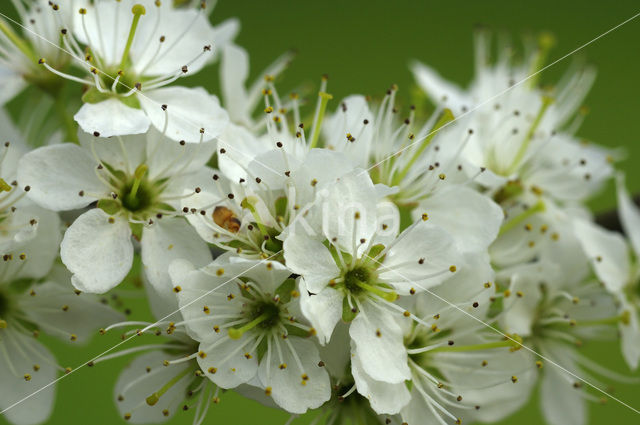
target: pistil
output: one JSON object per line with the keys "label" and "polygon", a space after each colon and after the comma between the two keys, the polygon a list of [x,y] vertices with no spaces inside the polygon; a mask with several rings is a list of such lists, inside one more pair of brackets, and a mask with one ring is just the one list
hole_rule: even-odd
{"label": "pistil", "polygon": [[138,25],[141,16],[146,14],[146,10],[143,5],[139,4],[135,4],[132,8],[132,12],[134,16],[130,29],[126,45],[125,46],[120,64],[119,69],[125,69],[126,64],[128,59],[130,49],[132,45]]}

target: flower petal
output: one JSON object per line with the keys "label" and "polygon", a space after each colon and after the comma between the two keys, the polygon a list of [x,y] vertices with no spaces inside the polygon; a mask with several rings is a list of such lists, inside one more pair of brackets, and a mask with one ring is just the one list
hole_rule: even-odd
{"label": "flower petal", "polygon": [[[122,416],[131,415],[127,422],[136,423],[158,423],[166,421],[168,417],[180,410],[182,403],[186,397],[187,390],[194,378],[192,373],[188,373],[181,378],[164,393],[153,406],[147,404],[146,399],[183,372],[194,365],[190,362],[179,363],[168,367],[163,365],[164,361],[172,357],[172,355],[162,351],[158,350],[137,356],[120,374],[116,383],[114,391],[115,405]],[[163,414],[166,409],[168,415]]]}
{"label": "flower petal", "polygon": [[591,261],[596,274],[599,278],[606,286],[609,291],[616,292],[620,291],[628,282],[631,275],[629,255],[626,242],[620,234],[606,230],[586,220],[580,219],[575,219],[574,224],[575,234],[580,241],[585,252]]}
{"label": "flower petal", "polygon": [[75,115],[74,119],[85,132],[92,134],[96,132],[103,137],[109,137],[117,135],[123,135],[138,134],[146,132],[149,127],[150,120],[143,110],[130,107],[126,105],[117,98],[114,97],[98,103],[85,103]]}
{"label": "flower petal", "polygon": [[377,381],[371,378],[364,370],[359,356],[354,355],[352,359],[351,370],[359,393],[369,400],[372,409],[379,414],[395,414],[399,413],[401,409],[409,403],[411,396],[405,382],[393,384],[386,382]]}
{"label": "flower petal", "polygon": [[300,307],[304,316],[309,320],[316,331],[320,343],[324,345],[330,340],[334,329],[342,315],[343,294],[339,291],[329,287],[327,287],[315,294],[309,294],[308,288],[304,280],[300,280]]}
{"label": "flower petal", "polygon": [[504,217],[502,209],[489,198],[465,186],[459,185],[449,185],[435,192],[414,211],[414,219],[418,220],[424,211],[428,214],[430,222],[448,231],[455,238],[456,245],[461,252],[485,251],[497,236]]}
{"label": "flower petal", "polygon": [[97,330],[124,319],[124,315],[103,304],[94,296],[82,293],[78,294],[74,293],[70,281],[71,275],[61,266],[56,266],[55,275],[51,275],[47,281],[41,284],[35,284],[30,289],[33,295],[22,299],[20,305],[26,315],[39,325],[41,329],[65,340],[69,341],[72,335],[81,343],[85,343],[94,336]]}
{"label": "flower petal", "polygon": [[[258,376],[265,387],[271,387],[271,396],[278,405],[289,412],[303,415],[308,409],[314,409],[319,407],[331,397],[331,391],[328,372],[320,364],[320,358],[317,347],[311,341],[296,337],[291,337],[286,340],[271,341],[276,344],[281,344],[280,350],[283,359],[274,350],[270,354],[265,354],[259,366]],[[284,362],[285,368],[280,367]]]}
{"label": "flower petal", "polygon": [[351,324],[349,333],[355,345],[355,352],[358,357],[365,373],[375,380],[393,384],[401,383],[412,378],[408,363],[408,356],[403,341],[402,330],[390,313],[385,310],[372,306],[370,302],[364,302],[360,311]]}
{"label": "flower petal", "polygon": [[149,282],[160,295],[167,298],[174,298],[173,286],[167,269],[173,260],[183,258],[187,259],[196,267],[201,267],[212,261],[211,253],[206,243],[199,237],[195,231],[184,219],[168,217],[156,220],[154,224],[144,229],[141,242],[141,254],[146,276]]}
{"label": "flower petal", "polygon": [[617,186],[618,212],[622,226],[629,240],[637,258],[640,258],[640,209],[633,201],[625,187],[624,179],[621,175],[617,180]]}
{"label": "flower petal", "polygon": [[[587,418],[587,410],[586,399],[582,393],[583,389],[578,389],[574,388],[575,379],[565,372],[554,366],[549,365],[549,367],[544,368],[544,374],[541,385],[541,405],[543,414],[547,422],[551,425],[582,425],[586,424]],[[545,356],[561,363],[563,367],[578,375],[576,367],[571,360],[571,356],[565,352],[569,349],[554,343],[553,347],[548,347],[543,353]]]}
{"label": "flower petal", "polygon": [[[188,143],[197,143],[211,140],[221,134],[229,123],[229,118],[226,112],[220,105],[217,97],[209,94],[203,87],[189,88],[176,86],[157,89],[150,91],[138,96],[142,107],[154,126],[161,131],[166,127],[166,136],[176,141],[184,140]],[[167,105],[166,111],[160,106]],[[205,130],[201,134],[201,129]]]}
{"label": "flower petal", "polygon": [[116,286],[125,278],[131,267],[133,259],[133,246],[131,240],[131,231],[128,222],[121,218],[116,218],[110,223],[110,217],[100,209],[96,208],[88,211],[81,215],[67,230],[61,244],[61,260],[73,274],[72,282],[76,288],[82,291],[92,293],[104,293]]}
{"label": "flower petal", "polygon": [[[29,335],[24,335],[10,328],[10,323],[8,328],[3,330],[2,340],[0,340],[0,352],[4,353],[3,359],[0,363],[0,410],[9,409],[2,415],[11,423],[17,425],[33,425],[43,423],[52,413],[55,394],[55,386],[50,386],[34,395],[33,393],[50,384],[56,377],[56,361],[52,354],[46,347]],[[31,395],[31,397],[23,401],[20,400]]]}
{"label": "flower petal", "polygon": [[427,222],[420,221],[417,225],[406,229],[398,238],[395,243],[389,250],[379,267],[379,279],[392,285],[402,293],[409,293],[412,288],[417,291],[425,290],[442,282],[451,276],[464,262],[462,256],[456,247],[453,238],[443,229]]}
{"label": "flower petal", "polygon": [[237,340],[233,340],[226,335],[205,340],[200,345],[200,351],[207,353],[206,357],[198,357],[198,363],[209,379],[221,387],[227,389],[246,383],[255,377],[258,371],[258,354],[254,351],[250,351],[250,348],[255,345],[252,337],[246,334]]}
{"label": "flower petal", "polygon": [[[95,173],[96,163],[87,150],[73,144],[62,144],[38,148],[22,157],[18,171],[18,178],[21,184],[30,186],[28,197],[41,206],[55,211],[77,209],[85,206],[96,199],[89,194],[101,194],[107,191],[106,185],[98,179]],[[79,196],[81,191],[87,192],[83,196]]]}
{"label": "flower petal", "polygon": [[313,293],[318,293],[328,284],[330,280],[339,276],[340,271],[328,249],[319,241],[308,236],[303,235],[301,231],[288,236],[283,245],[286,264],[294,273],[300,274],[303,278],[309,291]]}

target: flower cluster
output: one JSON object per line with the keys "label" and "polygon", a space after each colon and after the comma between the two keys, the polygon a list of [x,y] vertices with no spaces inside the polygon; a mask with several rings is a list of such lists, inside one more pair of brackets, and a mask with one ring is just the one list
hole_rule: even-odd
{"label": "flower cluster", "polygon": [[[157,424],[181,411],[195,408],[194,425],[216,420],[210,408],[230,390],[298,416],[312,409],[325,424],[454,424],[498,421],[522,407],[538,388],[544,417],[550,425],[584,425],[588,400],[598,400],[604,391],[592,374],[615,380],[629,380],[593,362],[579,351],[583,343],[618,337],[625,360],[635,370],[640,359],[640,214],[612,166],[617,153],[578,139],[574,134],[584,117],[580,107],[595,77],[590,67],[573,68],[555,86],[541,88],[535,78],[552,43],[543,35],[521,62],[504,53],[493,59],[490,33],[477,34],[475,77],[463,90],[420,62],[410,66],[422,93],[421,104],[405,108],[394,84],[378,99],[354,94],[334,102],[323,76],[317,97],[309,93],[280,95],[275,82],[292,57],[286,53],[249,84],[249,54],[233,41],[240,25],[234,19],[212,27],[205,2],[134,0],[13,1],[23,23],[0,20],[0,102],[34,93],[54,114],[25,110],[24,115],[47,118],[39,130],[54,130],[46,141],[16,127],[7,113],[0,115],[5,143],[0,154],[0,268],[0,410],[14,424],[37,424],[47,419],[53,407],[55,378],[69,372],[37,338],[43,332],[74,342],[122,328],[130,347],[88,361],[87,367],[121,355],[133,356],[131,364],[118,377],[113,400],[125,421]],[[627,238],[597,225],[585,203],[613,177],[617,178],[620,216]],[[125,320],[117,304],[95,296],[116,291],[145,295],[155,317],[149,321]],[[221,101],[205,89],[180,86],[180,80],[219,60]],[[139,287],[121,290],[134,279]],[[135,344],[145,338],[156,338],[154,343]]]}

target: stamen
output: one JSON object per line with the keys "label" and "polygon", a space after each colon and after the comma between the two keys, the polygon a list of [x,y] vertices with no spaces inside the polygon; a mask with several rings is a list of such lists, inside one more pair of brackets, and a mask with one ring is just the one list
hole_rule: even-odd
{"label": "stamen", "polygon": [[454,120],[454,116],[450,109],[444,109],[440,117],[428,135],[424,139],[417,148],[413,156],[407,163],[402,171],[394,176],[393,185],[397,185],[404,180],[404,178],[410,170],[414,164],[419,158],[439,131],[439,130],[450,122]]}

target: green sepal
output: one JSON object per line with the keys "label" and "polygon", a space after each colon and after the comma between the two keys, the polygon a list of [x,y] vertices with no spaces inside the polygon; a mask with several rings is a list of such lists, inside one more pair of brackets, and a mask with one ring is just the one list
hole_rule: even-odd
{"label": "green sepal", "polygon": [[286,304],[290,302],[291,298],[291,294],[295,289],[296,285],[296,281],[292,278],[288,278],[276,289],[275,293],[279,298],[281,303]]}
{"label": "green sepal", "polygon": [[512,180],[507,182],[494,196],[494,201],[499,204],[505,201],[516,197],[520,195],[525,191],[520,181],[516,180]]}
{"label": "green sepal", "polygon": [[263,338],[256,350],[257,355],[258,359],[258,362],[261,362],[268,349],[268,341],[267,343],[268,338]]}
{"label": "green sepal", "polygon": [[374,260],[385,248],[386,247],[382,244],[377,244],[372,247],[371,248],[364,258],[364,260],[363,264],[366,265],[371,262],[374,263],[373,267],[377,268],[379,264],[378,263],[378,262],[382,262],[382,259],[378,259],[374,261]]}
{"label": "green sepal", "polygon": [[487,317],[492,318],[496,317],[502,312],[504,308],[503,297],[496,297],[493,302],[490,303],[489,309],[487,313]]}
{"label": "green sepal", "polygon": [[143,231],[143,227],[142,223],[130,223],[130,228],[134,237],[138,240],[141,240]]}
{"label": "green sepal", "polygon": [[82,99],[83,103],[96,104],[102,102],[111,98],[115,97],[121,102],[127,106],[136,109],[141,109],[140,102],[136,95],[125,96],[127,97],[115,95],[110,92],[106,93],[100,92],[97,88],[93,87],[88,90],[83,94]]}
{"label": "green sepal", "polygon": [[[330,252],[337,266],[341,269],[342,262],[340,259],[340,254],[337,250],[335,246],[328,241],[326,239],[323,243],[327,248]],[[342,252],[341,255],[347,265],[348,264],[352,263],[352,256],[348,253]]]}
{"label": "green sepal", "polygon": [[288,201],[287,197],[280,197],[276,199],[274,204],[276,216],[285,217],[287,209]]}
{"label": "green sepal", "polygon": [[96,88],[92,87],[84,93],[81,99],[83,103],[96,104],[102,102],[111,98],[113,96],[109,93],[105,93],[101,92]]}
{"label": "green sepal", "polygon": [[121,181],[125,181],[127,180],[127,176],[125,172],[120,170],[115,169],[114,167],[109,164],[105,162],[101,162],[102,165],[117,179]]}
{"label": "green sepal", "polygon": [[118,200],[106,198],[104,199],[100,199],[97,204],[97,207],[101,209],[106,213],[110,215],[113,215],[120,211],[121,207],[121,203]]}
{"label": "green sepal", "polygon": [[285,324],[285,327],[289,336],[295,336],[305,338],[312,336],[309,332],[294,326],[289,325]]}
{"label": "green sepal", "polygon": [[[354,312],[352,310],[350,304],[349,306],[348,298],[346,295],[343,299],[342,320],[347,323],[349,323],[354,320],[358,313],[358,311]],[[357,307],[354,306],[356,309],[357,311]]]}

